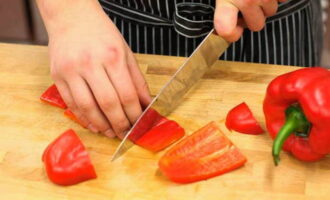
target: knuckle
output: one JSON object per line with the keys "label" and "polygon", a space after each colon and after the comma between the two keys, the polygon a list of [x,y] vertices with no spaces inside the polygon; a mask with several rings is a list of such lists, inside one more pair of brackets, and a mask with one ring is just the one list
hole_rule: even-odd
{"label": "knuckle", "polygon": [[92,103],[88,101],[83,101],[85,102],[80,102],[78,106],[80,110],[84,113],[86,113],[90,111],[91,109],[92,111],[93,105]]}
{"label": "knuckle", "polygon": [[256,23],[252,26],[249,27],[250,30],[253,31],[257,32],[262,30],[263,29],[265,25],[265,21],[263,21],[259,23]]}
{"label": "knuckle", "polygon": [[74,64],[75,66],[75,61],[71,59],[67,59],[69,60],[64,60],[60,65],[59,63],[58,70],[60,72],[67,73],[72,71],[73,69]]}
{"label": "knuckle", "polygon": [[115,66],[113,67],[117,66],[113,64],[119,63],[122,59],[123,60],[125,56],[124,50],[123,52],[124,47],[118,46],[110,46],[107,48],[106,59],[107,63],[111,65],[109,66]]}
{"label": "knuckle", "polygon": [[278,6],[275,7],[269,11],[268,12],[267,14],[266,12],[266,17],[272,16],[276,14],[277,12]]}
{"label": "knuckle", "polygon": [[122,99],[121,97],[122,104],[127,105],[134,104],[136,101],[137,100],[135,95],[130,93],[126,93],[128,94],[122,95]]}
{"label": "knuckle", "polygon": [[99,106],[100,106],[103,111],[104,109],[104,111],[113,109],[115,107],[116,103],[114,99],[110,97],[103,97],[101,98],[100,98],[99,102]]}
{"label": "knuckle", "polygon": [[121,118],[117,120],[113,126],[116,131],[116,132],[121,133],[124,131],[128,130],[129,126],[129,124],[128,120],[124,118]]}
{"label": "knuckle", "polygon": [[104,132],[110,129],[110,128],[109,124],[104,122],[105,123],[98,124],[98,126],[97,126],[100,131],[103,132]]}
{"label": "knuckle", "polygon": [[245,6],[250,6],[256,4],[257,1],[255,0],[243,0],[244,7]]}

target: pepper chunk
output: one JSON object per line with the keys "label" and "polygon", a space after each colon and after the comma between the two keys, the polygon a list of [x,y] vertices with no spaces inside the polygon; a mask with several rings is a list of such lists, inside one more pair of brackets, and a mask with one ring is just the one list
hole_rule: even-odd
{"label": "pepper chunk", "polygon": [[247,161],[245,157],[238,149],[221,131],[218,127],[215,122],[211,122],[175,145],[161,157],[158,164],[161,172],[172,181],[179,183],[188,183],[208,179],[212,177],[217,176],[241,167]]}
{"label": "pepper chunk", "polygon": [[142,117],[141,121],[142,123],[138,123],[132,133],[130,134],[129,139],[138,145],[153,152],[157,152],[164,149],[178,140],[183,137],[185,133],[183,128],[179,124],[174,121],[168,119],[160,114],[155,110],[150,108],[146,112]]}
{"label": "pepper chunk", "polygon": [[257,135],[264,133],[264,131],[259,124],[253,115],[251,111],[245,102],[244,102],[231,109],[228,113],[226,119],[226,126],[229,130],[233,130],[241,133]]}
{"label": "pepper chunk", "polygon": [[330,152],[330,134],[329,130],[330,126],[330,72],[324,68],[316,67],[314,68],[304,68],[276,77],[268,86],[266,95],[263,106],[267,129],[274,141],[273,146],[273,154],[275,166],[280,162],[279,156],[282,146],[285,151],[291,152],[297,159],[304,161],[318,161]]}
{"label": "pepper chunk", "polygon": [[87,180],[96,178],[97,177],[93,166],[89,157],[88,153],[79,138],[73,130],[69,129],[52,142],[45,150],[42,157],[48,177],[53,183],[60,185],[71,185],[79,183]]}
{"label": "pepper chunk", "polygon": [[65,109],[67,108],[67,106],[63,100],[55,84],[53,84],[40,96],[40,100],[47,103],[60,108]]}
{"label": "pepper chunk", "polygon": [[183,137],[185,133],[184,129],[178,124],[174,121],[165,118],[161,120],[160,120],[157,125],[154,126],[135,142],[136,144],[145,148],[151,151],[156,152],[160,151],[164,149],[168,146],[172,144],[176,141]]}

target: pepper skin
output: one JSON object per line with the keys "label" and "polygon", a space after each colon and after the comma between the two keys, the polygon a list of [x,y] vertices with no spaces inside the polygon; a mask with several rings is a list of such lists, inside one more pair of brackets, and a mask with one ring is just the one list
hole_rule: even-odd
{"label": "pepper skin", "polygon": [[244,102],[231,109],[228,113],[226,119],[226,126],[229,130],[233,130],[241,133],[248,134],[257,135],[262,134],[265,132],[264,131],[259,124],[253,115],[251,111],[245,102]]}
{"label": "pepper skin", "polygon": [[40,100],[42,100],[44,102],[48,103],[52,105],[66,110],[67,106],[63,100],[55,84],[53,84],[40,96]]}
{"label": "pepper skin", "polygon": [[73,130],[69,129],[52,142],[45,150],[42,157],[48,177],[53,183],[66,186],[69,185],[73,185],[87,180],[96,178],[96,174],[93,166],[89,157],[88,153],[79,138]]}

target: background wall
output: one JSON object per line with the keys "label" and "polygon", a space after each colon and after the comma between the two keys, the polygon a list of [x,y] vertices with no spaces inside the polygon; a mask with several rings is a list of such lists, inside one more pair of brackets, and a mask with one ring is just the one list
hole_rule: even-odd
{"label": "background wall", "polygon": [[[26,43],[46,45],[48,40],[47,35],[45,29],[34,0],[0,0],[0,42],[5,42]],[[322,0],[323,9],[323,15],[325,27],[324,44],[324,50],[322,56],[322,66],[330,68],[330,18],[329,20],[330,11],[329,0]]]}

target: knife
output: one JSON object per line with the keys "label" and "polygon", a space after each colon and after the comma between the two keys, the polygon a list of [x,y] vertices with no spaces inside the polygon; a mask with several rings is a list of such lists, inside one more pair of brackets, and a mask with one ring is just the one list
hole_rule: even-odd
{"label": "knife", "polygon": [[181,101],[185,95],[193,85],[201,79],[203,75],[204,75],[226,50],[229,46],[228,42],[220,36],[216,35],[213,28],[210,32],[181,67],[176,72],[168,82],[164,86],[148,106],[125,136],[113,155],[112,162],[125,153],[128,149],[134,145],[134,142],[128,138],[133,138],[137,139],[143,136],[143,134],[135,135],[136,129],[144,124],[144,121],[149,120],[151,110],[157,111],[160,115],[165,116],[171,113]]}

